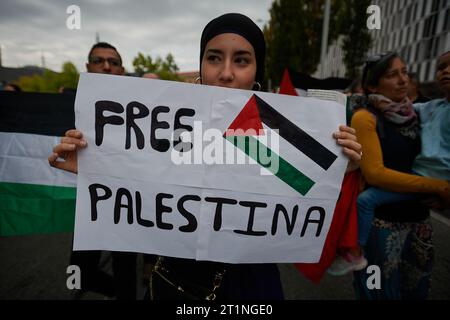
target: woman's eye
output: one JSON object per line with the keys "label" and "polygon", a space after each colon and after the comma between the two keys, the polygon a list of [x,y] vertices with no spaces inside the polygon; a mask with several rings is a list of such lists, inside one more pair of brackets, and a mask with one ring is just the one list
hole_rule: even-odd
{"label": "woman's eye", "polygon": [[443,63],[441,64],[439,64],[437,68],[437,70],[444,70],[447,66],[447,64]]}
{"label": "woman's eye", "polygon": [[248,58],[239,57],[235,59],[235,63],[242,65],[246,65],[250,63],[250,62]]}
{"label": "woman's eye", "polygon": [[211,62],[218,62],[220,61],[220,57],[216,55],[209,55],[207,58],[208,61]]}

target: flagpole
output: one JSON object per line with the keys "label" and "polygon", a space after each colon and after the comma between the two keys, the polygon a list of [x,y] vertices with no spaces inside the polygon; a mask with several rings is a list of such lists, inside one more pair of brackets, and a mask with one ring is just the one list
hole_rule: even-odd
{"label": "flagpole", "polygon": [[324,12],[324,16],[322,32],[321,53],[320,66],[321,76],[322,80],[325,76],[325,65],[324,67],[325,62],[328,43],[329,24],[330,12],[330,0],[326,0],[325,5]]}

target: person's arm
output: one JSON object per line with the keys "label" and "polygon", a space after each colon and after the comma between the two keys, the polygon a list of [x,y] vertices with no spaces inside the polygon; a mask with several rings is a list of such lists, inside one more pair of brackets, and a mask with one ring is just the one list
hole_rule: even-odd
{"label": "person's arm", "polygon": [[363,109],[354,114],[352,118],[352,122],[351,126],[356,130],[356,135],[358,140],[362,146],[362,158],[360,164],[361,169],[366,182],[373,186],[396,192],[429,193],[434,193],[444,197],[448,196],[449,192],[449,183],[443,180],[429,178],[397,171],[387,168],[384,165],[381,147],[378,135],[376,131],[376,117],[367,110]]}

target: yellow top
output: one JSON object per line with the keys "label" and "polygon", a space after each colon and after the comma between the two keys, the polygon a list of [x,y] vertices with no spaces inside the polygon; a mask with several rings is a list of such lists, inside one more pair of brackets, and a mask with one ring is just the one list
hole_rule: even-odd
{"label": "yellow top", "polygon": [[410,174],[405,173],[387,168],[384,165],[382,151],[378,135],[376,129],[376,116],[365,109],[360,109],[352,116],[351,126],[356,130],[356,134],[358,141],[362,146],[363,153],[360,165],[363,175],[367,183],[373,186],[396,192],[409,193],[433,193],[442,196],[448,195],[449,184],[447,181]]}

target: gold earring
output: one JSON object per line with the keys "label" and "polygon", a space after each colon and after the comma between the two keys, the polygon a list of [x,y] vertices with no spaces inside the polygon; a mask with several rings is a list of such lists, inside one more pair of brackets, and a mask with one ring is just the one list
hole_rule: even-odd
{"label": "gold earring", "polygon": [[201,77],[200,76],[196,78],[195,79],[195,84],[201,83]]}
{"label": "gold earring", "polygon": [[260,83],[259,82],[255,82],[254,86],[255,86],[259,87],[254,91],[260,91],[262,87]]}

